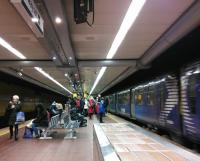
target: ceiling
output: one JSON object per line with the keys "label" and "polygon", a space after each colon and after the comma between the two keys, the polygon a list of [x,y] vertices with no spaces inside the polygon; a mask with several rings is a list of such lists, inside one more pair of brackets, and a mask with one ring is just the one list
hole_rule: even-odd
{"label": "ceiling", "polygon": [[[75,24],[73,16],[73,0],[65,0],[67,26],[62,26],[67,28],[68,26],[69,40],[74,52],[74,56],[77,61],[80,60],[106,59],[106,56],[109,50],[130,4],[132,0],[95,0],[95,21],[92,27],[89,27],[86,23],[82,24]],[[140,59],[150,47],[161,37],[194,2],[196,0],[169,0],[165,1],[157,0],[147,0],[139,15],[127,34],[123,42],[120,46],[114,58],[115,59]],[[0,36],[8,42],[30,60],[52,60],[52,52],[42,43],[42,38],[37,38],[24,20],[12,4],[7,0],[0,0]],[[42,67],[43,70],[65,87],[73,92],[72,83],[70,80],[74,79],[74,69],[77,69],[79,76],[78,81],[82,82],[82,87],[84,91],[90,92],[96,78],[101,68],[102,67],[98,64],[92,67],[63,66],[59,66],[55,63],[48,67],[46,66]],[[26,76],[48,86],[53,90],[63,94],[67,93],[65,90],[47,78],[42,75],[32,67],[23,66],[13,67],[12,65],[11,69],[16,70],[23,69],[22,73]],[[112,67],[108,67],[102,78],[93,92],[97,94],[100,92],[123,73],[128,69],[129,65],[122,65],[124,66]],[[0,60],[14,60],[18,59],[15,55],[11,54],[8,50],[0,46]],[[54,23],[50,24],[54,27],[58,40],[62,41],[59,34],[59,29]],[[44,0],[47,6],[49,1]],[[39,5],[44,5],[44,3],[39,3],[36,1]],[[65,33],[60,33],[63,35],[68,35]],[[69,77],[64,76],[67,73]],[[54,11],[58,10],[56,7]],[[52,8],[55,6],[49,6]],[[60,25],[65,25],[61,23]]]}

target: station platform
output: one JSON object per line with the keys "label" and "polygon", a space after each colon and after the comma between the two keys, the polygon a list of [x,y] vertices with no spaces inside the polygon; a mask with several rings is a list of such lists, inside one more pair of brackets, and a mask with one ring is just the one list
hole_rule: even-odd
{"label": "station platform", "polygon": [[20,137],[18,141],[10,140],[8,136],[8,129],[4,129],[2,135],[2,130],[0,130],[0,150],[1,154],[0,161],[104,161],[102,160],[117,161],[119,160],[124,161],[147,161],[166,160],[183,161],[188,160],[195,161],[200,160],[200,156],[191,152],[188,150],[178,146],[159,136],[130,123],[118,117],[108,114],[104,119],[104,124],[99,124],[97,119],[95,116],[92,120],[88,120],[88,126],[77,129],[77,140],[64,140],[63,137],[65,133],[64,129],[58,129],[57,132],[52,140],[24,139],[22,137],[24,130],[23,126],[21,126],[20,133]]}

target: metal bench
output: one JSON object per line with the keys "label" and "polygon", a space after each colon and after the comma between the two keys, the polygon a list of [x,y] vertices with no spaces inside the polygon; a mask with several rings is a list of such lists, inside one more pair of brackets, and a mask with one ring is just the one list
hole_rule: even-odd
{"label": "metal bench", "polygon": [[65,135],[64,139],[77,139],[77,137],[75,129],[78,128],[79,128],[80,124],[81,123],[77,121],[79,120],[73,120],[72,122],[70,115],[66,115],[68,116],[65,116],[63,120],[64,120],[64,127],[66,130],[66,137]]}
{"label": "metal bench", "polygon": [[68,114],[67,110],[66,112],[65,110],[64,113],[63,111],[61,115],[60,126],[63,127],[64,123],[64,119]]}
{"label": "metal bench", "polygon": [[37,128],[42,130],[42,137],[38,138],[41,139],[51,139],[53,138],[47,135],[50,135],[49,132],[50,134],[50,131],[52,135],[52,131],[51,131],[52,129],[57,127],[59,120],[59,115],[58,115],[51,117],[48,127],[37,127]]}

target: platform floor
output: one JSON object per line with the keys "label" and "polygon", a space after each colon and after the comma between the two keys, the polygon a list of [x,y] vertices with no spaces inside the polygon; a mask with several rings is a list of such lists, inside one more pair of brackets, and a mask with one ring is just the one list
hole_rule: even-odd
{"label": "platform floor", "polygon": [[[8,128],[2,129],[4,130],[0,133],[3,134],[7,134],[0,137],[0,161],[91,161],[95,160],[98,161],[97,158],[93,159],[93,129],[92,127],[94,122],[98,122],[95,118],[92,120],[88,120],[88,125],[89,126],[80,128],[77,130],[77,134],[78,138],[75,140],[64,140],[65,131],[63,130],[58,130],[58,132],[55,136],[55,139],[51,140],[26,139],[21,138],[25,129],[21,128],[20,133],[20,137],[18,141],[10,140],[8,134]],[[113,122],[110,118],[105,118],[105,122]]]}
{"label": "platform floor", "polygon": [[177,144],[172,141],[162,137],[158,135],[126,121],[115,116],[111,115],[109,116],[118,123],[108,123],[102,124],[100,125],[113,148],[119,157],[119,160],[124,161],[188,161],[186,160],[195,161],[200,161],[200,155],[191,151],[191,150],[185,148],[180,145]]}
{"label": "platform floor", "polygon": [[[99,155],[98,151],[95,147],[93,135],[93,124],[98,122],[94,116],[93,120],[88,120],[88,126],[77,129],[77,134],[78,138],[75,140],[64,140],[65,131],[62,129],[55,135],[55,139],[51,140],[24,139],[22,137],[24,131],[23,126],[20,130],[20,138],[18,141],[10,140],[8,137],[8,129],[3,129],[3,135],[0,129],[0,161],[99,161]],[[135,161],[133,160],[142,161],[154,161],[158,160],[162,161],[168,160],[179,161],[179,160],[183,161],[187,160],[181,156],[168,149],[155,140],[148,137],[136,130],[134,130],[130,127],[120,126],[123,124],[128,122],[115,116],[109,114],[104,119],[105,124],[100,125],[118,154],[118,155],[122,161]],[[118,122],[120,124],[114,124]]]}

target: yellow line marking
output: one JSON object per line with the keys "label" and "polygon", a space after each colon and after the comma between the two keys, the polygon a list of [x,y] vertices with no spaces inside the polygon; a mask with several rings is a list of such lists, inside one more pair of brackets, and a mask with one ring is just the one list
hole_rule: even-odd
{"label": "yellow line marking", "polygon": [[107,118],[108,117],[113,120],[117,122],[118,123],[122,123],[126,122],[126,121],[120,118],[120,120],[118,117],[111,114],[107,114]]}
{"label": "yellow line marking", "polygon": [[[0,136],[1,136],[5,135],[9,133],[9,127],[5,127],[7,128],[0,129]],[[31,121],[27,121],[24,123],[19,125],[19,129],[23,128]]]}

